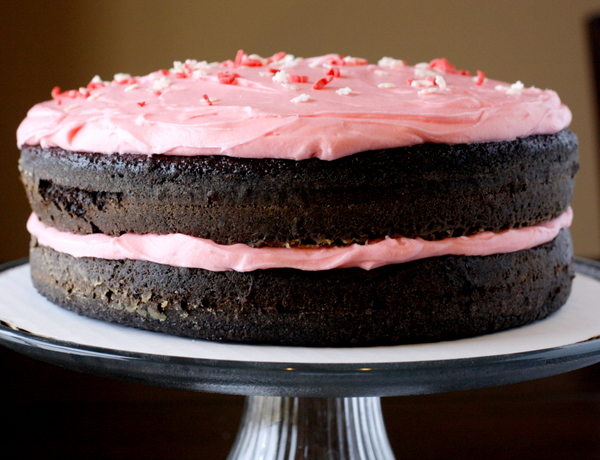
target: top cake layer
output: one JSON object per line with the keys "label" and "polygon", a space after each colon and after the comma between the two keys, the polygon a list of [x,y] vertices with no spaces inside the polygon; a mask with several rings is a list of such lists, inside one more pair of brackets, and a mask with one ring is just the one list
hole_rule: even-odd
{"label": "top cake layer", "polygon": [[554,91],[526,88],[520,82],[508,84],[486,78],[480,71],[475,77],[456,69],[444,58],[410,67],[398,60],[383,57],[375,66],[362,59],[333,54],[304,59],[280,52],[268,59],[239,51],[234,61],[211,63],[192,61],[176,62],[173,69],[157,71],[141,78],[118,73],[110,83],[96,78],[84,88],[63,92],[55,87],[52,100],[33,106],[17,132],[19,146],[37,145],[81,152],[189,155],[222,155],[245,158],[278,158],[298,160],[314,157],[331,160],[363,151],[428,143],[454,144],[508,140],[535,134],[553,134],[568,126],[572,115]]}

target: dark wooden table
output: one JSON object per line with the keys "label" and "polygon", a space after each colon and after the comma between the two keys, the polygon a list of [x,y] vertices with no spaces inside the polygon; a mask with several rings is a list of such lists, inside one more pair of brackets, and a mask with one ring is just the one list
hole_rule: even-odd
{"label": "dark wooden table", "polygon": [[[4,401],[3,416],[8,423],[0,429],[2,459],[170,459],[224,459],[232,445],[241,416],[244,398],[240,396],[209,394],[152,387],[107,379],[66,370],[31,359],[0,346],[1,373],[0,392]],[[381,398],[388,434],[398,459],[600,459],[600,366],[596,365],[559,376],[497,388],[433,395]]]}

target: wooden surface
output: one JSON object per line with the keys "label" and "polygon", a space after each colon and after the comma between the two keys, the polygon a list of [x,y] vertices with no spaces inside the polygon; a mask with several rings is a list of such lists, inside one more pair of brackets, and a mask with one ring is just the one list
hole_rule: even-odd
{"label": "wooden surface", "polygon": [[[0,391],[4,401],[2,413],[8,422],[0,431],[2,458],[47,459],[197,459],[224,459],[232,445],[242,413],[244,397],[158,388],[106,379],[63,369],[37,361],[0,347],[1,376]],[[435,395],[381,398],[388,434],[398,459],[600,459],[600,365],[559,376],[497,388]]]}

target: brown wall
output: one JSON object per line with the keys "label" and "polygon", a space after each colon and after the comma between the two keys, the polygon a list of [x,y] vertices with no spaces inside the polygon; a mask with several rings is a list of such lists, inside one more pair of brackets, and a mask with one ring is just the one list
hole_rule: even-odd
{"label": "brown wall", "polygon": [[525,84],[556,89],[575,114],[572,128],[580,136],[582,164],[573,205],[577,216],[573,231],[577,254],[589,257],[600,257],[600,233],[596,122],[585,22],[591,13],[600,10],[600,1],[582,0],[507,0],[490,2],[472,1],[402,1],[394,0],[358,1],[282,1],[122,0],[118,1],[76,0],[0,0],[1,117],[0,126],[0,262],[26,256],[28,238],[23,226],[29,211],[18,180],[16,167],[18,155],[14,131],[30,106],[48,98],[53,86],[69,89],[84,86],[96,73],[106,79],[118,72],[141,74],[170,66],[174,59],[222,60],[233,57],[240,47],[251,53],[267,55],[283,50],[299,56],[310,56],[332,52],[363,57],[374,61],[385,55],[400,58],[412,64],[438,57],[447,57],[460,68],[484,71],[490,77],[511,82],[522,80]]}

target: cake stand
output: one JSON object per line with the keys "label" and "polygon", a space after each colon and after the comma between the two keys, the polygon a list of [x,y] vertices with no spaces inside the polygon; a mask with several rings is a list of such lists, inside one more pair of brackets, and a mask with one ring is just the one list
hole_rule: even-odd
{"label": "cake stand", "polygon": [[36,293],[29,280],[27,261],[21,260],[0,266],[0,343],[25,355],[67,368],[96,375],[139,383],[188,390],[245,395],[246,401],[240,427],[228,460],[257,459],[370,459],[385,460],[394,458],[387,436],[380,406],[380,397],[446,392],[497,386],[556,375],[600,362],[600,263],[579,259],[573,294],[567,305],[552,317],[529,326],[484,337],[436,344],[356,349],[318,349],[220,344],[178,338],[120,327],[77,316],[52,305]]}

